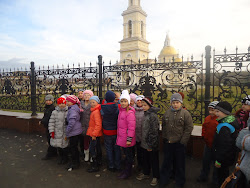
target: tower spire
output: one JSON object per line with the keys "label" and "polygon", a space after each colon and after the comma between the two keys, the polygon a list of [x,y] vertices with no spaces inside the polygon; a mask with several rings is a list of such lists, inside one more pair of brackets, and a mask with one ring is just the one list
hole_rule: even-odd
{"label": "tower spire", "polygon": [[170,46],[170,41],[169,32],[168,30],[164,44],[164,47],[169,46]]}

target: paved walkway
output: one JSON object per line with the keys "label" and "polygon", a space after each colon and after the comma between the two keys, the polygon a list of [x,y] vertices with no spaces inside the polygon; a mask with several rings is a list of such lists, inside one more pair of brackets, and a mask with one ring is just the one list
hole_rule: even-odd
{"label": "paved walkway", "polygon": [[[107,171],[106,165],[103,165],[100,172],[91,174],[86,172],[89,164],[82,162],[80,169],[71,172],[67,172],[64,166],[57,165],[56,160],[42,161],[41,158],[45,155],[47,146],[46,143],[46,139],[44,135],[32,134],[25,134],[14,131],[4,129],[0,129],[0,188],[26,188],[31,187],[40,188],[70,188],[68,187],[77,188],[79,187],[86,188],[90,187],[95,188],[99,187],[104,188],[118,188],[134,188],[132,187],[145,188],[150,187],[150,180],[141,181],[135,180],[136,172],[134,172],[132,177],[127,180],[119,180],[115,177],[118,174]],[[195,179],[199,175],[201,163],[201,161],[187,157],[187,166],[186,171],[187,177],[186,188],[213,188],[212,184],[202,184],[196,183]],[[168,187],[171,188],[175,185],[173,181]]]}

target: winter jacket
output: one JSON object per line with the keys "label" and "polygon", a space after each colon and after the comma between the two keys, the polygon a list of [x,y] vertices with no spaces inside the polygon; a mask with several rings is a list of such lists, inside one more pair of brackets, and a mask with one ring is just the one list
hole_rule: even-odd
{"label": "winter jacket", "polygon": [[86,107],[85,104],[85,103],[82,99],[82,101],[79,102],[81,102],[81,106],[83,110],[83,112],[81,112],[81,122],[84,136],[85,135],[86,135],[87,130],[89,125],[90,116],[91,110],[90,109],[91,107],[89,103]]}
{"label": "winter jacket", "polygon": [[186,110],[182,108],[179,109],[174,111],[172,108],[169,108],[165,113],[162,120],[162,129],[163,139],[166,139],[168,143],[175,143],[179,142],[182,144],[187,145],[189,139],[193,129],[193,123],[192,118],[189,112]]}
{"label": "winter jacket", "polygon": [[[119,108],[119,112],[117,126],[117,139],[116,144],[122,147],[131,147],[135,145],[136,141],[135,134],[136,120],[135,115],[135,111],[133,107],[130,107],[130,109],[127,113],[127,110],[128,109],[120,107],[122,108]],[[129,146],[126,145],[127,141],[131,141],[131,145]]]}
{"label": "winter jacket", "polygon": [[82,131],[82,126],[80,120],[80,109],[77,104],[73,105],[69,107],[68,106],[67,123],[66,133],[67,137],[70,137],[82,134],[83,130]]}
{"label": "winter jacket", "polygon": [[89,126],[86,134],[90,136],[91,137],[98,137],[102,136],[102,119],[101,115],[100,110],[101,105],[99,103],[96,107],[92,108],[91,107],[91,112],[90,117]]}
{"label": "winter jacket", "polygon": [[68,108],[69,107],[66,107],[62,109],[57,106],[54,111],[53,111],[49,121],[49,127],[48,125],[49,131],[49,133],[55,132],[54,138],[55,136],[54,140],[52,137],[50,140],[50,145],[54,147],[65,148],[68,146],[68,139],[64,139],[66,138],[66,122],[65,120],[67,116]]}
{"label": "winter jacket", "polygon": [[157,114],[157,113],[159,110],[159,108],[151,107],[150,109],[144,112],[144,119],[142,125],[142,134],[141,143],[141,147],[145,149],[149,149],[158,150],[159,144],[159,120]]}
{"label": "winter jacket", "polygon": [[212,148],[213,144],[213,142],[214,136],[216,132],[216,128],[218,124],[217,120],[215,120],[219,117],[215,116],[212,116],[210,115],[206,117],[203,124],[202,125],[202,137],[204,138],[206,145],[210,148]]}
{"label": "winter jacket", "polygon": [[142,132],[142,124],[144,116],[144,112],[142,107],[139,107],[135,106],[135,110],[136,122],[136,142],[141,142]]}
{"label": "winter jacket", "polygon": [[[241,151],[242,149],[242,154],[241,156],[243,157],[240,165],[240,169],[246,177],[249,183],[250,181],[250,136],[246,136],[249,135],[250,135],[250,131],[247,127],[246,129],[242,129],[239,134],[236,140],[236,145]],[[243,142],[245,138],[244,150],[243,147]]]}
{"label": "winter jacket", "polygon": [[244,111],[241,109],[239,109],[235,114],[235,116],[237,119],[239,126],[239,128],[240,130],[246,128],[247,126],[247,122],[249,118],[249,114],[250,112],[248,111]]}
{"label": "winter jacket", "polygon": [[44,127],[48,129],[49,120],[52,113],[53,110],[54,112],[55,108],[53,104],[50,105],[47,105],[45,106],[44,115],[42,119],[41,118],[41,122],[44,126]]}
{"label": "winter jacket", "polygon": [[[236,159],[236,157],[237,149],[235,143],[238,133],[239,128],[238,125],[237,121],[235,117],[230,115],[231,116],[226,116],[225,118],[218,120],[219,124],[218,124],[215,136],[213,145],[215,154],[215,162],[216,160],[218,164],[219,163],[224,166],[229,166],[233,165]],[[227,126],[222,126],[221,128],[222,123],[226,123],[230,124],[232,128],[231,129]],[[228,124],[223,124],[226,125]]]}
{"label": "winter jacket", "polygon": [[106,103],[102,105],[101,106],[101,112],[102,118],[103,116],[102,123],[103,133],[106,135],[117,135],[117,121],[119,112],[118,105],[117,103]]}

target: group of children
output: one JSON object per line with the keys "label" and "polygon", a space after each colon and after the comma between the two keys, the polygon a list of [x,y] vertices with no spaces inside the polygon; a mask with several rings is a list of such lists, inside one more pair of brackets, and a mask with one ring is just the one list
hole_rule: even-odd
{"label": "group of children", "polygon": [[[90,161],[91,165],[87,172],[98,172],[102,161],[101,139],[103,135],[107,160],[108,170],[112,172],[119,172],[118,179],[126,179],[131,176],[132,168],[136,158],[137,164],[137,168],[140,173],[136,177],[137,180],[149,179],[151,170],[153,178],[150,184],[155,187],[159,182],[161,187],[167,186],[172,175],[174,176],[176,187],[183,187],[185,183],[185,147],[187,144],[193,128],[193,124],[191,115],[183,106],[183,96],[179,93],[174,93],[170,99],[171,107],[165,113],[162,120],[162,132],[164,157],[161,170],[159,166],[159,120],[157,114],[159,109],[153,106],[152,99],[147,98],[142,95],[130,94],[127,90],[123,90],[121,94],[108,91],[105,95],[105,100],[101,102],[98,96],[94,96],[92,91],[88,90],[79,90],[78,97],[71,95],[64,95],[57,99],[57,107],[53,105],[54,99],[52,95],[47,95],[45,98],[46,103],[44,116],[41,122],[47,129],[47,138],[49,146],[44,161],[59,154],[58,164],[64,164],[68,163],[68,155],[71,159],[67,168],[68,171],[79,168],[80,164],[80,156],[86,161]],[[206,144],[204,152],[203,167],[201,173],[197,181],[202,182],[207,181],[211,162],[214,161],[217,173],[214,173],[214,182],[219,186],[229,174],[228,167],[233,164],[236,151],[235,142],[239,128],[237,122],[242,120],[231,115],[232,108],[230,104],[226,102],[217,102],[215,101],[209,104],[209,111],[210,115],[205,119],[202,130],[202,136],[204,137]],[[124,167],[122,170],[122,162],[124,162]]]}

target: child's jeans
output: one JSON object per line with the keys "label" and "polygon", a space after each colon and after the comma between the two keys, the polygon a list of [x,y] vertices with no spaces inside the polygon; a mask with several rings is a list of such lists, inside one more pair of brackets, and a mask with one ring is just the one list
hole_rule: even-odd
{"label": "child's jeans", "polygon": [[101,160],[102,156],[102,153],[100,141],[100,137],[96,137],[96,140],[92,140],[91,136],[90,138],[90,143],[89,150],[91,157],[96,159],[101,162],[102,158]]}
{"label": "child's jeans", "polygon": [[[173,163],[174,160],[175,162],[175,177],[176,185],[180,187],[183,187],[185,183],[185,146],[182,144],[178,142],[176,143],[168,143],[168,140],[164,139],[164,145],[163,147],[164,157],[162,165],[160,172],[160,184],[163,186],[169,183],[169,181],[171,174]],[[175,161],[174,159],[175,157]]]}
{"label": "child's jeans", "polygon": [[159,179],[160,178],[159,169],[159,153],[158,149],[157,151],[152,150],[154,151],[148,151],[145,149],[143,149],[143,154],[144,158],[143,165],[143,174],[148,175],[150,175],[151,168],[152,168],[153,176],[153,178],[155,178]]}
{"label": "child's jeans", "polygon": [[125,162],[130,165],[134,164],[133,163],[133,153],[132,149],[134,148],[130,147],[125,147],[127,148],[123,147],[123,149],[125,156]]}
{"label": "child's jeans", "polygon": [[204,148],[203,158],[202,169],[200,174],[200,178],[206,180],[207,180],[209,175],[211,164],[212,162],[213,170],[213,183],[218,183],[218,179],[217,170],[215,169],[213,157],[213,153],[212,148],[209,148],[206,144]]}
{"label": "child's jeans", "polygon": [[71,154],[72,162],[73,165],[78,165],[80,164],[79,155],[78,145],[79,139],[79,135],[74,136],[70,137],[69,138],[69,149]]}
{"label": "child's jeans", "polygon": [[116,143],[117,135],[104,135],[104,142],[107,156],[108,162],[108,167],[111,168],[120,169],[121,167],[121,154],[120,147],[116,145]]}
{"label": "child's jeans", "polygon": [[137,163],[139,168],[142,168],[143,166],[143,150],[144,150],[141,146],[141,142],[136,142],[136,149]]}

